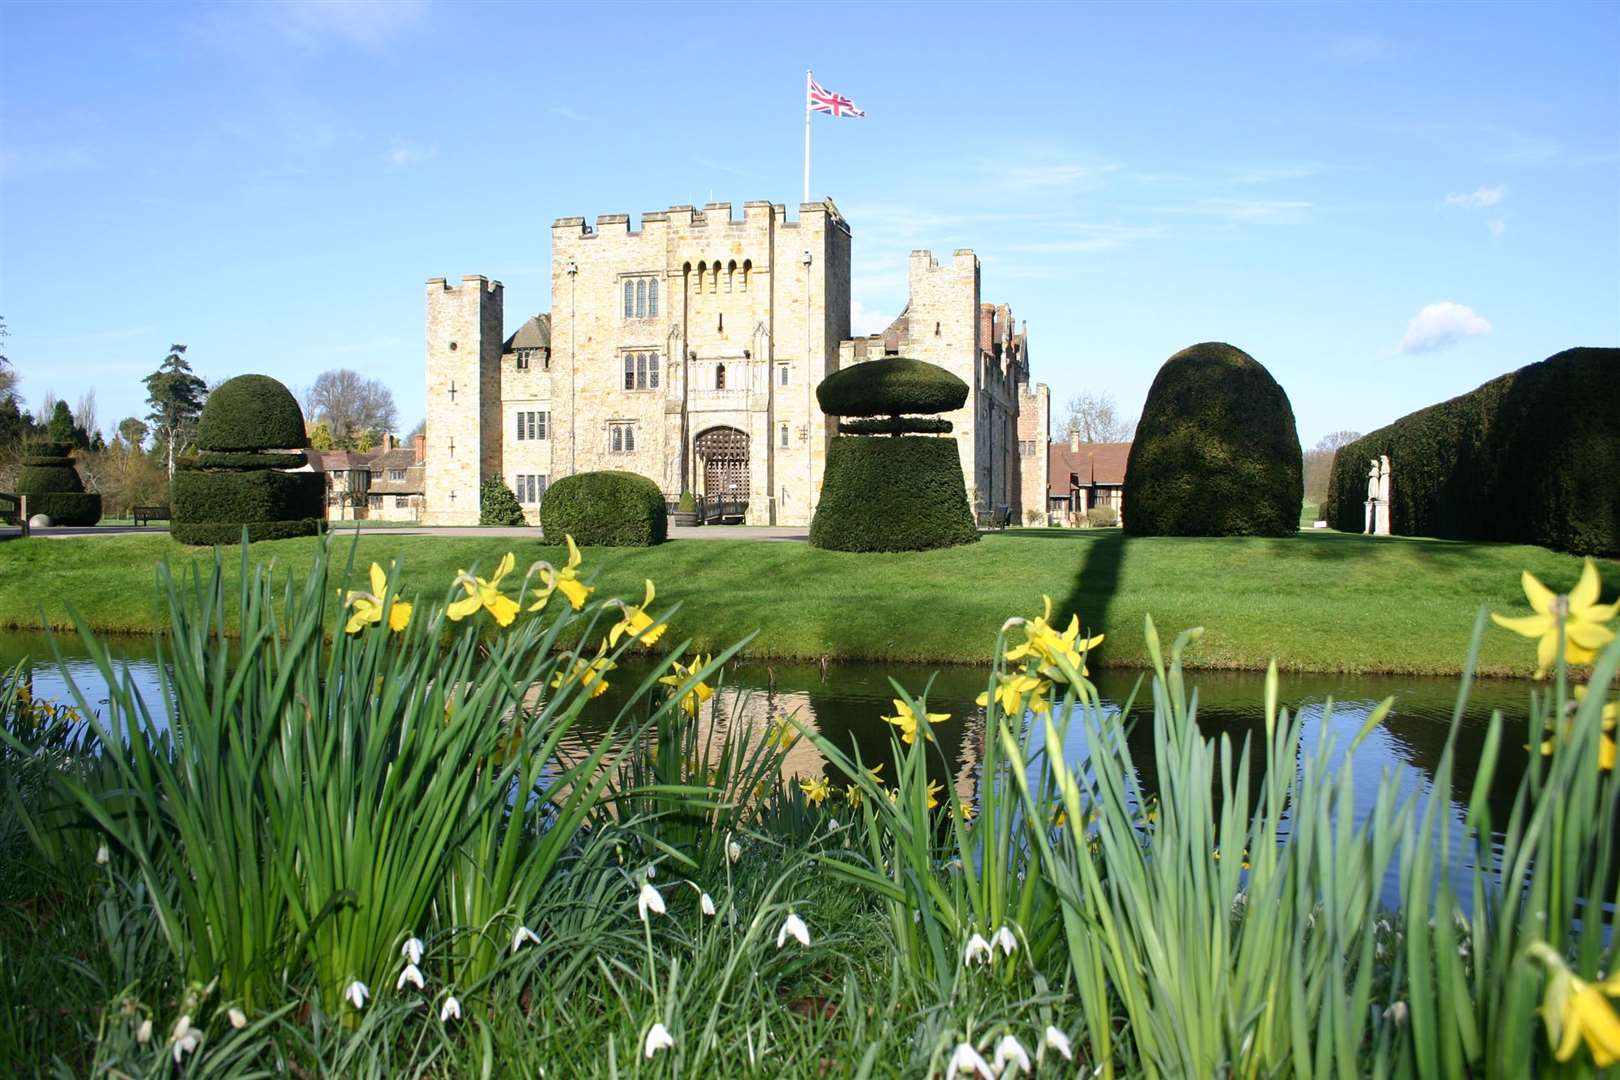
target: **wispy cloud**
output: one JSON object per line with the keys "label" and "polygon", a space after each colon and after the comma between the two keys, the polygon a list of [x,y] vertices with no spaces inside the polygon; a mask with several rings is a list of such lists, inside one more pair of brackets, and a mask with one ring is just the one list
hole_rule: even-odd
{"label": "wispy cloud", "polygon": [[1492,332],[1492,325],[1468,306],[1448,301],[1427,304],[1410,321],[1405,334],[1398,347],[1399,352],[1408,354],[1429,353],[1453,346],[1465,338],[1487,335]]}
{"label": "wispy cloud", "polygon": [[1229,177],[1229,183],[1236,185],[1261,185],[1305,179],[1319,175],[1327,171],[1326,167],[1317,165],[1298,165],[1292,166],[1252,168],[1236,172]]}
{"label": "wispy cloud", "polygon": [[80,171],[97,167],[95,155],[85,146],[68,145],[64,146],[13,146],[0,148],[0,178],[13,178],[26,176]]}
{"label": "wispy cloud", "polygon": [[438,156],[439,148],[436,142],[425,146],[409,140],[395,140],[384,156],[385,165],[391,170],[400,170],[416,167],[434,159]]}
{"label": "wispy cloud", "polygon": [[1479,209],[1497,206],[1503,199],[1506,192],[1506,186],[1487,187],[1482,185],[1472,192],[1448,194],[1445,199],[1447,205],[1459,206],[1472,209]]}

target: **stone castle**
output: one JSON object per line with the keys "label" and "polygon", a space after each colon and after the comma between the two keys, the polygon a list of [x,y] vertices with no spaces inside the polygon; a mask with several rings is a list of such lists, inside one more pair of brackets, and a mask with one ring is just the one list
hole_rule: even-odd
{"label": "stone castle", "polygon": [[683,490],[736,507],[750,525],[809,525],[835,423],[819,411],[813,391],[822,378],[845,365],[893,354],[936,363],[961,377],[972,389],[965,407],[950,415],[970,500],[985,517],[1045,508],[1049,392],[1045,384],[1030,385],[1027,337],[1005,305],[980,304],[980,262],[971,250],[957,250],[946,263],[921,250],[909,257],[910,300],[902,314],[880,335],[850,337],[851,227],[831,201],[801,204],[796,222],[779,203],[747,202],[737,220],[727,202],[644,213],[637,231],[627,215],[559,218],[552,226],[551,309],[505,335],[502,285],[479,275],[427,283],[425,521],[436,524],[475,524],[482,480],[499,476],[512,488],[533,523],[549,482],[576,472],[610,469],[638,472],[657,481],[672,502]]}

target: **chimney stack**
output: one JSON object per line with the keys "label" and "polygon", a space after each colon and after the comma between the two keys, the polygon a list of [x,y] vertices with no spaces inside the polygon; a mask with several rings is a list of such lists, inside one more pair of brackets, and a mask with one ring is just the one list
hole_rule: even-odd
{"label": "chimney stack", "polygon": [[1080,448],[1080,435],[1077,429],[1071,429],[1069,437],[1070,447],[1071,453],[1078,453]]}
{"label": "chimney stack", "polygon": [[416,464],[420,465],[425,461],[425,434],[417,434],[412,437],[412,449]]}

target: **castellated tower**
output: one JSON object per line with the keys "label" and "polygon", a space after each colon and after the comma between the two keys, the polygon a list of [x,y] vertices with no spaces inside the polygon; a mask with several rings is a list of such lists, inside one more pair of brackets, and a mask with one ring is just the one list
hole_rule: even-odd
{"label": "castellated tower", "polygon": [[500,282],[475,275],[463,277],[460,287],[449,285],[443,277],[427,281],[425,524],[462,525],[478,523],[480,486],[485,478],[501,474],[500,371],[503,324],[503,288]]}

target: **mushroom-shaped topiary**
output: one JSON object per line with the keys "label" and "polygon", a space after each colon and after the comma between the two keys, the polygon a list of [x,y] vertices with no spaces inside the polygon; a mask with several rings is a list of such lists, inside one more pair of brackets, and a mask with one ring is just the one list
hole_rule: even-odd
{"label": "mushroom-shaped topiary", "polygon": [[1129,455],[1124,488],[1125,532],[1134,535],[1291,535],[1297,532],[1303,496],[1302,459],[1294,417],[1287,395],[1265,368],[1243,351],[1227,344],[1210,341],[1184,349],[1165,362],[1150,389]]}
{"label": "mushroom-shaped topiary", "polygon": [[306,443],[303,414],[292,394],[279,381],[263,375],[243,375],[227,381],[209,395],[198,424],[198,444],[203,453],[185,460],[173,484],[174,518],[170,534],[187,544],[233,543],[241,539],[245,527],[250,541],[313,535],[324,512],[324,474],[300,470],[307,460],[301,449]]}
{"label": "mushroom-shaped topiary", "polygon": [[228,380],[210,393],[198,425],[197,445],[203,451],[248,451],[302,449],[308,444],[303,414],[293,394],[276,379],[260,374],[246,374]]}
{"label": "mushroom-shaped topiary", "polygon": [[943,368],[927,362],[903,357],[891,357],[854,364],[830,375],[817,387],[817,398],[823,413],[840,417],[886,417],[884,421],[860,421],[839,427],[847,434],[943,433],[952,430],[948,421],[902,419],[908,414],[928,415],[957,410],[965,404],[969,388],[964,381]]}

